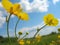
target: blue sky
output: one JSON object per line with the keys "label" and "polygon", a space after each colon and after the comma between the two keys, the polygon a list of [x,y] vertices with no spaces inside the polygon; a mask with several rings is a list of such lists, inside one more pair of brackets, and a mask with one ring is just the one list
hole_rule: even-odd
{"label": "blue sky", "polygon": [[[43,25],[43,17],[44,17],[44,15],[48,14],[48,13],[51,13],[54,14],[55,17],[59,19],[60,22],[60,0],[40,0],[40,1],[39,0],[25,0],[25,1],[24,0],[10,0],[12,3],[18,3],[21,4],[22,7],[26,13],[28,13],[29,16],[29,20],[27,21],[20,20],[19,24],[18,24],[18,27],[17,27],[17,33],[18,33],[18,31],[22,31],[24,34],[25,32],[31,32],[31,34],[29,36],[31,36],[31,34],[34,34],[36,32],[36,29],[37,27],[41,27],[41,25]],[[7,34],[6,34],[6,22],[5,22],[5,17],[7,14],[6,10],[4,10],[4,8],[3,8],[2,4],[0,3],[0,14],[1,16],[0,16],[0,19],[1,21],[0,21],[0,35],[2,35],[2,36],[7,36]],[[14,26],[15,26],[16,22],[18,19],[16,16],[12,16],[10,21],[10,26],[9,27],[10,34],[12,36],[14,35]],[[47,26],[46,29],[44,28],[44,29],[42,29],[42,31],[40,32],[41,33],[41,35],[48,34],[52,32],[52,30],[54,31],[54,30],[56,31],[58,27],[59,27],[60,25],[57,26],[57,27],[54,27],[52,28]],[[2,16],[3,18],[1,18]],[[32,30],[34,30],[33,32]],[[44,32],[43,30],[45,30]],[[51,32],[50,29],[51,29]],[[41,2],[42,1],[42,3]],[[26,6],[24,7],[24,6]],[[48,29],[48,31],[47,30]],[[46,33],[46,32],[48,32]],[[48,27],[48,28],[47,28]],[[55,29],[56,29],[56,30]],[[45,33],[44,33],[45,32]]]}

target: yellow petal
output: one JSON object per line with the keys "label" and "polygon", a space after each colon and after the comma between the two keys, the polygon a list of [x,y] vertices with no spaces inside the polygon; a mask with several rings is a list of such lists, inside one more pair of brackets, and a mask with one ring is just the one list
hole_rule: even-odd
{"label": "yellow petal", "polygon": [[11,7],[14,5],[8,0],[2,0],[2,4],[5,9],[9,12]]}
{"label": "yellow petal", "polygon": [[52,26],[56,26],[58,23],[58,21],[55,17],[52,21]]}
{"label": "yellow petal", "polygon": [[59,40],[60,39],[60,35],[58,35]]}
{"label": "yellow petal", "polygon": [[16,16],[16,14],[21,12],[22,11],[21,8],[20,4],[17,4],[17,3],[13,5],[13,14],[15,14]]}
{"label": "yellow petal", "polygon": [[48,22],[54,18],[53,14],[46,14],[48,15],[44,16],[44,21],[47,22]]}
{"label": "yellow petal", "polygon": [[58,24],[58,20],[52,15],[54,14],[49,14],[45,16],[44,15],[44,20],[45,24],[47,24],[49,26],[56,26]]}
{"label": "yellow petal", "polygon": [[17,15],[19,19],[24,20],[29,20],[29,18],[28,14],[24,12],[21,12]]}
{"label": "yellow petal", "polygon": [[19,41],[19,43],[20,45],[24,45],[24,43],[25,43],[23,39]]}
{"label": "yellow petal", "polygon": [[13,7],[13,11],[19,10],[20,8],[20,4],[14,4]]}
{"label": "yellow petal", "polygon": [[25,42],[28,44],[30,44],[30,41],[28,40]]}
{"label": "yellow petal", "polygon": [[45,24],[50,25],[51,25],[51,22],[54,17],[53,14],[46,14],[48,15],[44,16],[44,20]]}

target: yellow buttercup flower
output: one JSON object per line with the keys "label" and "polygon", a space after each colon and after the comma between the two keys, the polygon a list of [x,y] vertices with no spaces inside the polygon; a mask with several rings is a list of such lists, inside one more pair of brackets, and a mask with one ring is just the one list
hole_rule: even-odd
{"label": "yellow buttercup flower", "polygon": [[53,41],[50,43],[57,44],[55,43],[57,42]]}
{"label": "yellow buttercup flower", "polygon": [[11,9],[13,5],[9,0],[2,0],[2,4],[3,6],[7,11],[8,12],[9,12],[13,9]]}
{"label": "yellow buttercup flower", "polygon": [[54,17],[52,14],[46,14],[48,15],[44,16],[44,20],[45,24],[50,25],[51,22]]}
{"label": "yellow buttercup flower", "polygon": [[50,43],[50,45],[54,45],[56,44]]}
{"label": "yellow buttercup flower", "polygon": [[60,39],[60,35],[58,35],[59,40]]}
{"label": "yellow buttercup flower", "polygon": [[26,20],[30,19],[29,18],[27,13],[23,12],[22,13],[22,9],[20,5],[20,4],[15,3],[17,4],[13,4],[8,0],[2,0],[2,4],[3,6],[7,11],[8,12],[11,14],[12,14],[16,15],[19,19]]}
{"label": "yellow buttercup flower", "polygon": [[21,12],[17,15],[19,19],[24,20],[29,20],[29,18],[28,14],[24,12]]}
{"label": "yellow buttercup flower", "polygon": [[58,24],[58,20],[55,18],[54,17],[52,14],[46,14],[48,15],[44,16],[44,20],[45,24],[47,24],[49,26],[56,26]]}
{"label": "yellow buttercup flower", "polygon": [[55,26],[58,24],[58,20],[55,18],[54,18],[51,23],[53,24],[50,25]]}
{"label": "yellow buttercup flower", "polygon": [[8,12],[12,14],[16,14],[16,16],[18,12],[19,14],[21,10],[20,7],[21,9],[20,5],[20,4],[15,3],[17,4],[13,4],[8,0],[2,0],[2,4],[3,6],[7,11]]}
{"label": "yellow buttercup flower", "polygon": [[19,43],[20,45],[24,45],[24,40],[23,39],[19,41]]}
{"label": "yellow buttercup flower", "polygon": [[13,5],[13,14],[15,14],[16,15],[22,11],[20,4],[17,4],[17,3]]}
{"label": "yellow buttercup flower", "polygon": [[28,44],[30,44],[30,41],[28,40],[25,42]]}
{"label": "yellow buttercup flower", "polygon": [[38,35],[34,38],[36,38],[37,42],[40,42],[41,38],[41,37],[42,36]]}

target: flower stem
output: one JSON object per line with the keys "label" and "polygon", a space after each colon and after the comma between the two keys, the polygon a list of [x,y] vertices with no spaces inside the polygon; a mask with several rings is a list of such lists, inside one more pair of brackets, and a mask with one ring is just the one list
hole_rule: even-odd
{"label": "flower stem", "polygon": [[25,35],[20,39],[24,39],[27,35]]}
{"label": "flower stem", "polygon": [[9,34],[9,22],[11,15],[10,13],[8,20],[7,21],[7,34],[9,42],[9,45],[11,45],[11,42]]}
{"label": "flower stem", "polygon": [[[31,40],[31,42],[35,41],[35,38],[39,31],[45,27],[47,25],[42,26],[37,32],[36,32],[34,36]],[[30,44],[32,45],[32,43]],[[33,38],[34,38],[34,39],[33,40]]]}
{"label": "flower stem", "polygon": [[15,36],[17,39],[16,29],[17,31],[17,26],[20,20],[18,19],[15,26]]}
{"label": "flower stem", "polygon": [[35,39],[35,37],[41,29],[42,29],[47,25],[45,25],[42,27],[35,33],[34,37]]}

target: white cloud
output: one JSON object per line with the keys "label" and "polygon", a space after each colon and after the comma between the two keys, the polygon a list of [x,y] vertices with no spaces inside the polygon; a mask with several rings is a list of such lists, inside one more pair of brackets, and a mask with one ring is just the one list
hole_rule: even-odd
{"label": "white cloud", "polygon": [[60,19],[58,19],[59,21],[59,26],[60,24]]}
{"label": "white cloud", "polygon": [[55,4],[60,1],[60,0],[53,0],[53,4]]}
{"label": "white cloud", "polygon": [[48,0],[33,0],[32,4],[31,2],[30,4],[29,0],[22,0],[18,3],[20,3],[25,10],[25,11],[29,12],[36,11],[44,12],[48,11],[49,4]]}
{"label": "white cloud", "polygon": [[44,12],[48,11],[48,9],[49,5],[48,0],[34,0],[32,4],[34,10],[35,9],[41,11],[39,12]]}
{"label": "white cloud", "polygon": [[12,15],[11,18],[14,18],[15,16],[16,15]]}
{"label": "white cloud", "polygon": [[45,24],[43,22],[39,25],[38,25],[30,27],[25,27],[19,30],[24,33],[24,32],[28,32],[31,31],[29,32],[36,30],[36,29],[41,27]]}
{"label": "white cloud", "polygon": [[1,3],[0,1],[0,7],[3,7]]}
{"label": "white cloud", "polygon": [[5,17],[2,16],[2,12],[0,10],[0,27],[2,27],[2,26],[5,22]]}
{"label": "white cloud", "polygon": [[4,11],[3,13],[2,8],[3,7],[0,1],[0,29],[2,27],[5,22],[5,17],[3,15]]}
{"label": "white cloud", "polygon": [[31,11],[32,9],[31,4],[27,1],[29,0],[21,0],[21,2],[18,2],[22,5],[22,9],[23,8],[27,11]]}
{"label": "white cloud", "polygon": [[5,17],[4,17],[6,13],[4,10],[2,5],[0,1],[0,29],[2,27],[5,22]]}

